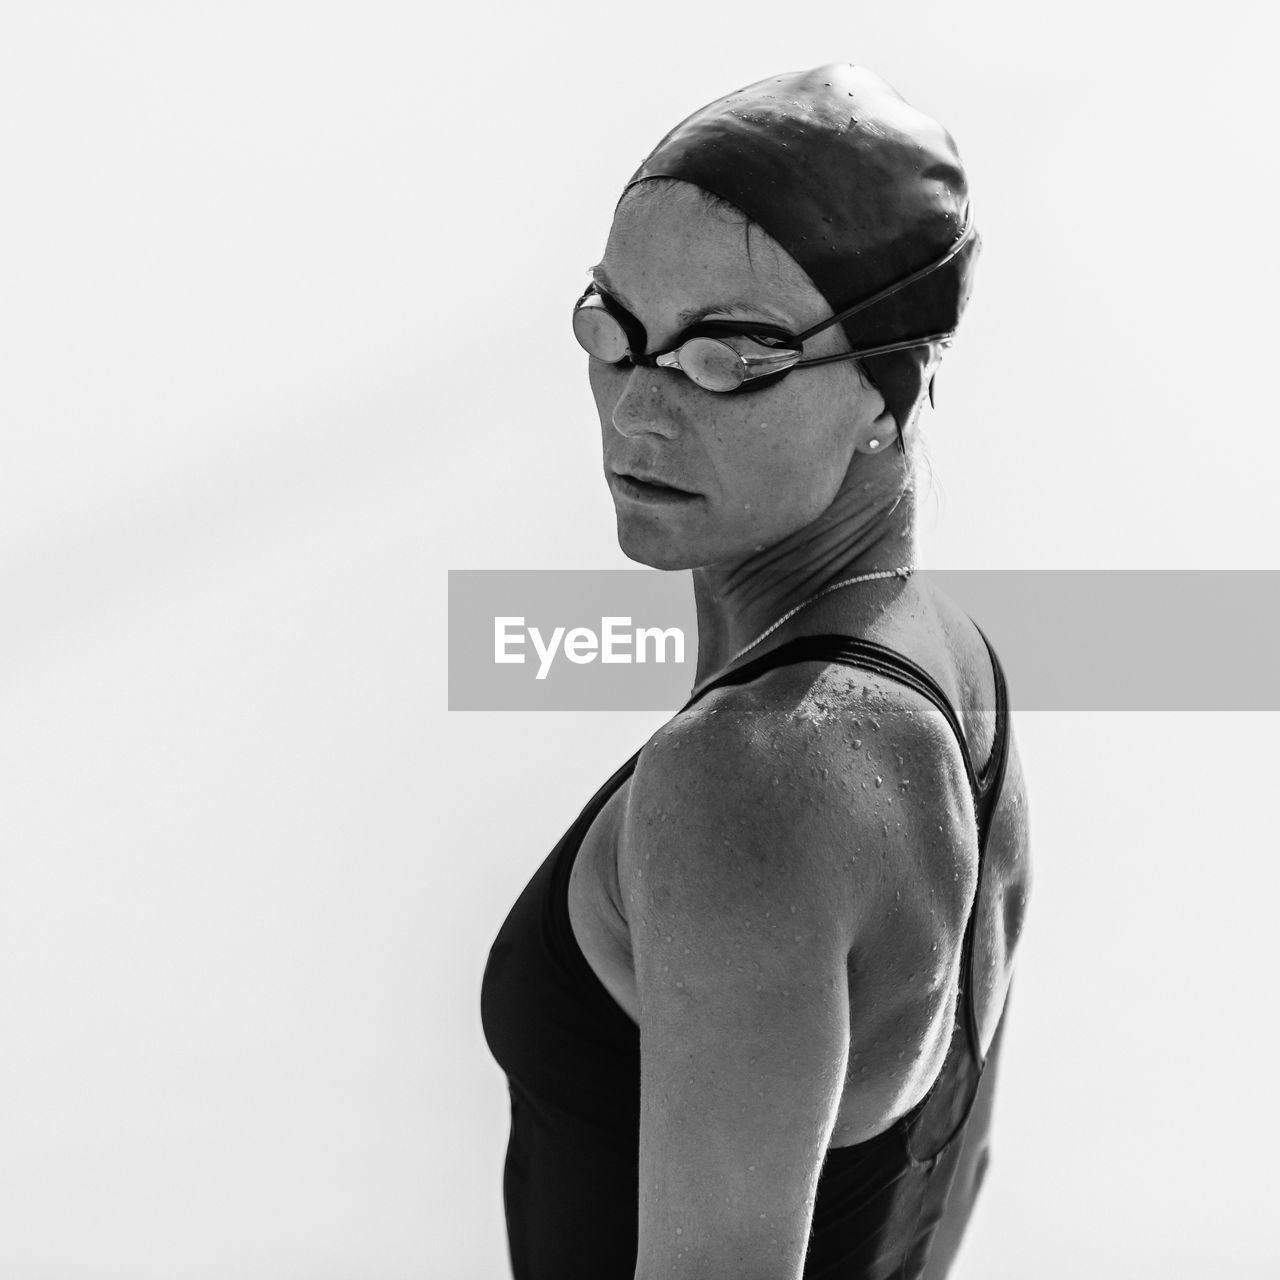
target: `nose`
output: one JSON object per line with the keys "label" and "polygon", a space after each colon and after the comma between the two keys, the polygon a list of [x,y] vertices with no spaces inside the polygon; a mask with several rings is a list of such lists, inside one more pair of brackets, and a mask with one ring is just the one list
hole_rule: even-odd
{"label": "nose", "polygon": [[673,384],[682,377],[665,370],[635,366],[629,370],[611,415],[612,424],[619,434],[627,438],[651,434],[672,439],[681,432],[681,411],[678,401],[677,389]]}

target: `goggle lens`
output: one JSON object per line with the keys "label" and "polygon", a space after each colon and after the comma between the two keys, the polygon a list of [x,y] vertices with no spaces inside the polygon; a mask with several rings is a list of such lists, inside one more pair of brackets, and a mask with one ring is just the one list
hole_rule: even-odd
{"label": "goggle lens", "polygon": [[578,343],[591,355],[611,364],[619,362],[629,354],[628,338],[620,322],[606,310],[598,306],[578,306],[573,313],[573,330]]}
{"label": "goggle lens", "polygon": [[747,368],[740,354],[726,343],[710,337],[697,337],[687,340],[678,350],[679,367],[698,387],[715,392],[729,392],[741,386],[746,376]]}

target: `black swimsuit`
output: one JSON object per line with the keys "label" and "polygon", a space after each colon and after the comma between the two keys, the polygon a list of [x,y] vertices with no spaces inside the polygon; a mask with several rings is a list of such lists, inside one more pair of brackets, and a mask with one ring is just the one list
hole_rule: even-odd
{"label": "black swimsuit", "polygon": [[[635,769],[637,751],[597,792],[521,893],[492,945],[481,991],[482,1026],[492,1053],[508,1077],[513,1118],[504,1174],[504,1202],[514,1280],[633,1280],[637,1258],[640,1073],[640,1031],[594,975],[571,930],[567,895],[570,872],[584,835],[608,799]],[[803,1280],[915,1280],[943,1276],[957,1247],[985,1168],[991,1089],[1004,1015],[984,1065],[974,1004],[974,915],[971,905],[962,946],[960,992],[950,1045],[939,1075],[922,1101],[884,1132],[863,1143],[827,1150],[818,1186]],[[976,773],[957,715],[931,675],[898,653],[874,643],[835,634],[794,639],[712,682],[685,706],[717,687],[749,681],[772,667],[803,661],[840,662],[907,684],[940,707],[958,737],[973,794],[979,841],[977,896],[981,891],[985,851],[1006,764],[1009,715],[1003,671],[988,641],[996,688],[996,729],[990,760]]]}

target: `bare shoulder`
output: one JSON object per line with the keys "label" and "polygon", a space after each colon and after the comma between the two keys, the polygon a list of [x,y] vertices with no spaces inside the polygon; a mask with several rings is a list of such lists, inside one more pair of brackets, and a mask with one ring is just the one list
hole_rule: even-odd
{"label": "bare shoulder", "polygon": [[[815,662],[775,668],[749,684],[716,690],[658,731],[641,753],[629,792],[618,851],[619,880],[624,899],[663,912],[698,912],[700,927],[740,928],[743,914],[760,919],[803,914],[831,931],[833,942],[848,949],[861,929],[881,916],[885,898],[931,897],[934,918],[961,917],[976,873],[976,841],[971,794],[962,754],[947,721],[929,700],[900,684],[868,672]],[[938,885],[957,910],[938,912]]]}

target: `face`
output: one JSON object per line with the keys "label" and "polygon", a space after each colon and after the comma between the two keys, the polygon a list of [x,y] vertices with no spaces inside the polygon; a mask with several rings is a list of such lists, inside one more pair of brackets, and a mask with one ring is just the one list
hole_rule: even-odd
{"label": "face", "polygon": [[[605,472],[614,500],[620,546],[630,558],[657,568],[730,567],[804,529],[830,508],[846,480],[856,446],[890,425],[882,398],[853,361],[797,370],[758,390],[723,394],[703,390],[678,371],[612,365],[590,357],[590,381],[600,418]],[[615,216],[603,260],[595,271],[598,288],[635,317],[646,331],[648,354],[668,350],[699,320],[740,320],[744,333],[759,325],[796,334],[832,314],[831,308],[793,259],[765,232],[707,204],[690,184],[641,184],[625,197]],[[805,342],[806,359],[849,349],[838,324]],[[665,482],[667,489],[636,482],[646,479]]]}

